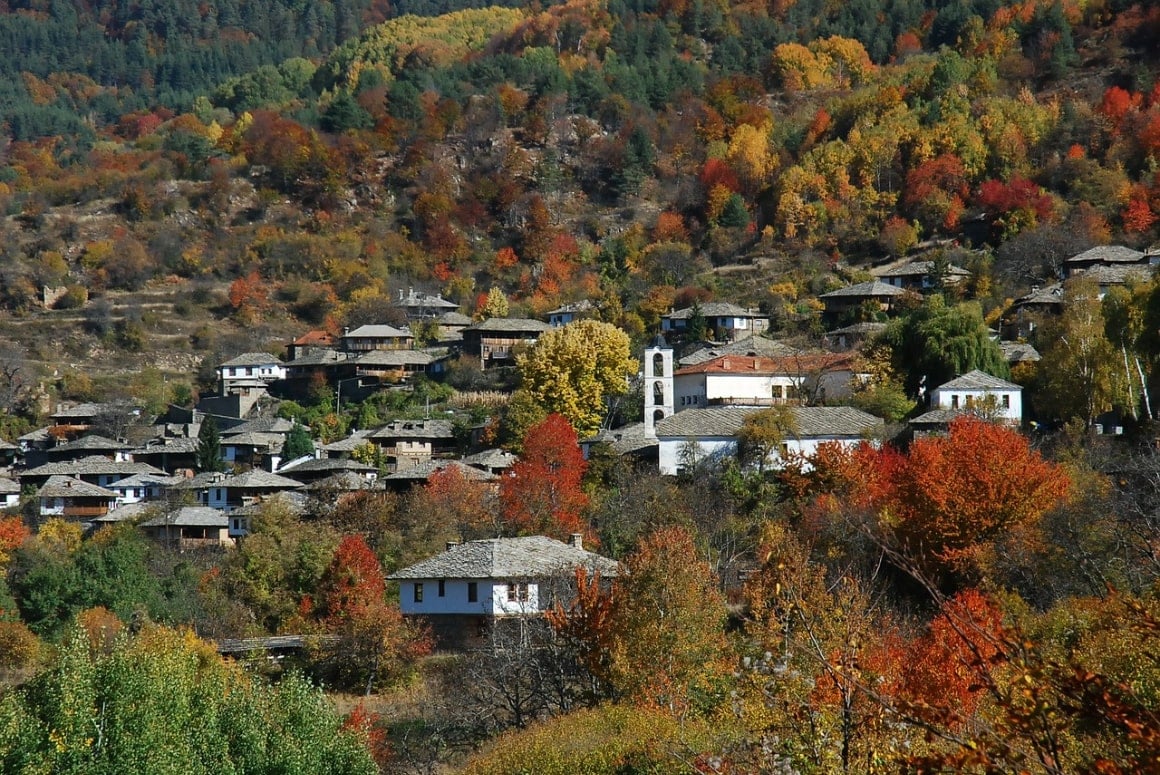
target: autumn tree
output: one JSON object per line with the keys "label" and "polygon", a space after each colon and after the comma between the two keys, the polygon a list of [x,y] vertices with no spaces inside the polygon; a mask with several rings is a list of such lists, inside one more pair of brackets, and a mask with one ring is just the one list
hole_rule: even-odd
{"label": "autumn tree", "polygon": [[559,634],[573,644],[578,658],[603,688],[623,701],[661,709],[679,716],[708,711],[719,698],[717,681],[729,670],[728,647],[724,637],[725,607],[712,570],[698,555],[692,534],[683,527],[666,527],[650,533],[624,562],[624,570],[609,589],[602,588],[599,579],[577,577],[578,593],[567,610],[558,604],[548,619]]}
{"label": "autumn tree", "polygon": [[529,430],[524,442],[524,451],[501,483],[500,504],[505,524],[510,531],[525,535],[543,534],[563,539],[574,533],[589,533],[582,515],[589,501],[582,488],[582,481],[586,466],[575,433],[566,419],[558,414],[552,414]]}
{"label": "autumn tree", "polygon": [[1042,357],[1037,369],[1040,379],[1036,385],[1035,402],[1037,408],[1044,416],[1066,420],[1077,417],[1089,423],[1098,415],[1115,407],[1126,407],[1136,411],[1128,397],[1133,375],[1125,370],[1126,353],[1117,352],[1106,336],[1106,322],[1096,283],[1079,278],[1066,284],[1063,297],[1064,307],[1062,315],[1044,321],[1034,336]]}
{"label": "autumn tree", "polygon": [[415,519],[444,527],[451,536],[463,541],[496,536],[500,532],[495,505],[494,488],[487,483],[468,478],[460,467],[451,465],[432,473],[425,485],[414,492],[408,504],[408,511]]}
{"label": "autumn tree", "polygon": [[521,395],[544,412],[561,414],[581,437],[589,436],[599,429],[607,411],[607,397],[625,394],[628,389],[628,379],[635,371],[636,365],[631,357],[628,336],[614,325],[594,320],[581,320],[544,333],[528,351],[518,356],[517,361],[521,383],[517,396]]}
{"label": "autumn tree", "polygon": [[368,694],[374,686],[397,680],[417,658],[427,652],[429,645],[423,633],[404,620],[397,606],[387,602],[385,578],[380,563],[363,539],[358,535],[344,537],[317,585],[317,614],[331,631],[339,634],[339,642],[322,646],[324,663],[337,678],[348,685],[365,685]]}
{"label": "autumn tree", "polygon": [[1034,530],[1039,519],[1067,496],[1071,483],[1064,469],[1044,459],[1019,432],[969,416],[954,419],[946,436],[917,439],[912,443],[903,463],[892,475],[892,488],[881,517],[899,551],[934,576],[972,577],[984,571],[990,560],[986,554],[996,538],[1014,532]]}

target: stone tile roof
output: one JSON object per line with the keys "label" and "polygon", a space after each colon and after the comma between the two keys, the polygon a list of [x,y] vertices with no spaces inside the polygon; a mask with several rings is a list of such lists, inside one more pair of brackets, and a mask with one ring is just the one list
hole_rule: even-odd
{"label": "stone tile roof", "polygon": [[13,450],[18,450],[19,446],[2,439],[0,439],[0,451]]}
{"label": "stone tile roof", "polygon": [[240,446],[257,448],[266,448],[279,451],[285,442],[286,435],[278,433],[268,433],[250,431],[221,437],[220,442],[222,446]]}
{"label": "stone tile roof", "polygon": [[131,476],[121,479],[109,485],[109,489],[120,491],[125,489],[158,485],[165,487],[169,487],[184,481],[185,477],[176,476],[145,474],[136,474]]}
{"label": "stone tile roof", "polygon": [[209,527],[224,528],[228,527],[228,516],[221,510],[205,506],[182,506],[174,511],[164,513],[141,523],[139,527]]}
{"label": "stone tile roof", "polygon": [[1065,264],[1098,263],[1132,263],[1140,261],[1144,258],[1145,253],[1120,245],[1105,245],[1094,247],[1066,259]]}
{"label": "stone tile roof", "polygon": [[949,390],[988,390],[1021,391],[1022,387],[1016,384],[991,375],[976,369],[939,386],[935,389],[940,391]]}
{"label": "stone tile roof", "polygon": [[904,295],[906,291],[878,280],[874,280],[845,287],[820,295],[819,299],[836,298],[875,297],[892,297]]}
{"label": "stone tile roof", "polygon": [[[706,302],[699,305],[702,316],[706,318],[727,317],[750,318],[764,317],[760,312],[744,308],[728,302]],[[670,320],[687,320],[693,315],[693,307],[687,307],[662,316],[662,318]]]}
{"label": "stone tile roof", "polygon": [[680,358],[678,363],[682,366],[696,365],[720,356],[732,354],[771,357],[783,357],[798,353],[797,349],[783,343],[765,337],[751,335],[730,343],[703,347]]}
{"label": "stone tile roof", "polygon": [[377,487],[376,483],[353,471],[340,471],[340,472],[313,482],[307,485],[307,490],[311,492],[346,491],[353,491],[373,489]]}
{"label": "stone tile roof", "polygon": [[0,493],[4,494],[19,493],[21,490],[19,483],[6,477],[0,477]]}
{"label": "stone tile roof", "polygon": [[99,416],[103,414],[123,411],[131,407],[126,403],[108,402],[104,403],[83,403],[70,407],[58,409],[49,416],[55,419],[85,419]]}
{"label": "stone tile roof", "polygon": [[585,299],[580,301],[569,303],[550,311],[544,314],[551,316],[551,315],[574,314],[591,310],[595,307],[590,300]]}
{"label": "stone tile roof", "polygon": [[452,430],[452,422],[445,420],[399,420],[387,424],[371,433],[370,438],[387,440],[394,439],[450,439],[454,437]]}
{"label": "stone tile roof", "polygon": [[462,462],[469,465],[486,469],[507,469],[517,460],[516,454],[499,449],[489,449],[462,458]]}
{"label": "stone tile roof", "polygon": [[499,477],[487,471],[457,461],[432,459],[421,461],[403,470],[397,471],[380,478],[385,481],[401,482],[412,481],[425,481],[437,471],[451,467],[457,468],[465,480],[472,481],[496,481]]}
{"label": "stone tile roof", "polygon": [[827,332],[825,336],[834,336],[850,334],[854,334],[871,335],[879,333],[887,328],[887,324],[880,322],[860,322]]}
{"label": "stone tile roof", "polygon": [[999,345],[1008,363],[1029,362],[1036,362],[1041,360],[1041,356],[1033,346],[1027,343],[1017,342],[1001,341]]}
{"label": "stone tile roof", "polygon": [[165,438],[149,440],[145,446],[129,451],[130,455],[144,454],[179,453],[191,453],[196,452],[198,445],[198,439],[191,437],[165,437]]}
{"label": "stone tile roof", "polygon": [[66,476],[115,474],[125,476],[136,474],[151,474],[166,475],[163,471],[147,463],[131,461],[117,461],[101,456],[89,456],[81,459],[48,463],[21,473],[21,478],[33,478],[60,475]]}
{"label": "stone tile roof", "polygon": [[385,324],[366,324],[343,334],[343,339],[356,338],[385,338],[389,339],[400,338],[413,338],[412,333],[408,330],[401,329]]}
{"label": "stone tile roof", "polygon": [[[829,437],[858,438],[876,435],[884,431],[884,420],[852,407],[834,406],[830,407],[790,407],[796,429],[793,435],[799,438]],[[659,421],[656,427],[657,437],[734,437],[739,432],[747,416],[761,410],[733,407],[682,410]]]}
{"label": "stone tile roof", "polygon": [[118,497],[118,493],[100,486],[86,482],[78,478],[62,475],[54,475],[38,490],[37,495],[42,498],[93,497],[106,498],[112,501]]}
{"label": "stone tile roof", "polygon": [[467,327],[465,331],[475,331],[483,333],[524,333],[529,332],[540,333],[550,330],[550,326],[545,322],[539,320],[519,318],[496,318],[484,320]]}
{"label": "stone tile roof", "polygon": [[455,311],[449,311],[439,316],[436,320],[440,325],[451,326],[467,326],[472,324],[473,320],[471,317]]}
{"label": "stone tile roof", "polygon": [[1047,305],[1062,306],[1063,302],[1062,296],[1063,290],[1062,284],[1055,283],[1041,288],[1033,288],[1031,292],[1019,298],[1015,301],[1013,306],[1040,305]]}
{"label": "stone tile roof", "polygon": [[796,375],[853,368],[854,357],[848,353],[814,352],[774,358],[755,356],[725,355],[677,370],[675,376],[712,373],[738,375]]}
{"label": "stone tile roof", "polygon": [[286,435],[294,428],[294,421],[272,415],[253,419],[228,428],[221,428],[220,433],[223,442],[229,437],[247,433],[264,433]]}
{"label": "stone tile roof", "polygon": [[320,458],[316,459],[310,459],[280,468],[276,473],[293,478],[295,474],[310,473],[348,471],[353,472],[374,472],[378,470],[375,466],[344,458]]}
{"label": "stone tile roof", "polygon": [[626,425],[620,428],[602,430],[594,436],[584,439],[582,443],[588,444],[607,443],[617,455],[625,455],[645,450],[657,446],[658,441],[645,435],[644,422]]}
{"label": "stone tile roof", "polygon": [[304,486],[301,482],[282,476],[258,469],[252,469],[243,473],[227,477],[215,486],[231,489],[245,489],[278,490],[297,489]]}
{"label": "stone tile roof", "polygon": [[359,366],[380,366],[401,367],[409,365],[426,366],[434,360],[431,355],[420,350],[373,350],[360,356],[355,360]]}
{"label": "stone tile roof", "polygon": [[371,429],[363,429],[354,431],[347,437],[323,446],[322,450],[328,453],[334,452],[343,453],[348,453],[361,446],[370,442],[370,437],[375,431]]}
{"label": "stone tile roof", "polygon": [[269,353],[259,352],[247,352],[234,357],[220,364],[221,367],[250,366],[277,365],[282,365],[282,360],[278,357]]}
{"label": "stone tile roof", "polygon": [[295,368],[313,366],[324,366],[347,361],[347,354],[330,349],[318,349],[309,352],[287,362],[287,366]]}
{"label": "stone tile roof", "polygon": [[954,420],[960,417],[969,416],[974,416],[970,410],[960,409],[949,409],[942,408],[938,409],[933,409],[909,420],[908,425],[929,426],[936,426],[947,425]]}
{"label": "stone tile roof", "polygon": [[131,447],[127,443],[95,434],[90,434],[78,438],[72,441],[57,446],[50,450],[50,454],[66,452],[98,450],[105,451],[127,451]]}
{"label": "stone tile roof", "polygon": [[[921,260],[899,266],[895,266],[875,273],[879,277],[903,277],[926,276],[935,271],[936,265],[934,261],[926,260]],[[968,277],[971,273],[964,268],[951,264],[946,267],[947,275],[963,277]]]}
{"label": "stone tile roof", "polygon": [[108,511],[107,513],[91,520],[92,522],[105,523],[114,523],[138,518],[147,510],[154,507],[154,504],[139,502],[124,504]]}
{"label": "stone tile roof", "polygon": [[400,289],[400,298],[392,302],[393,306],[409,308],[428,308],[457,309],[458,305],[445,299],[440,295],[434,296],[410,289],[405,297]]}
{"label": "stone tile roof", "polygon": [[548,578],[570,574],[575,568],[582,567],[606,577],[617,576],[619,564],[608,558],[544,536],[515,537],[472,541],[454,546],[426,560],[398,571],[389,578],[394,580],[411,579],[521,579]]}

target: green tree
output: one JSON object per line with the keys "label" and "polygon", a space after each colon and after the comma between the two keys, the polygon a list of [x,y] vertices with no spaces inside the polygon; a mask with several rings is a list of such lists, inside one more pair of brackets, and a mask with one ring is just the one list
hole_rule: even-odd
{"label": "green tree", "polygon": [[927,297],[922,306],[894,320],[880,336],[879,341],[890,348],[895,369],[905,377],[903,382],[908,394],[916,395],[921,385],[933,388],[957,376],[976,369],[1001,378],[1009,377],[1008,366],[1000,348],[991,338],[978,304],[970,303],[948,306],[940,294]]}
{"label": "green tree", "polygon": [[305,456],[313,456],[315,451],[313,439],[307,427],[296,423],[289,433],[283,446],[282,458],[286,460],[293,460]]}
{"label": "green tree", "polygon": [[758,411],[746,416],[738,435],[738,455],[743,465],[756,467],[760,471],[764,471],[771,458],[780,455],[780,448],[785,438],[796,435],[796,422],[791,408],[783,406],[779,406]]}
{"label": "green tree", "polygon": [[607,397],[627,393],[628,379],[636,370],[636,362],[631,358],[629,337],[614,325],[593,320],[582,320],[544,333],[534,345],[516,359],[522,384],[512,402],[542,409],[544,414],[557,413],[565,417],[581,438],[595,433],[599,428],[607,410]]}
{"label": "green tree", "polygon": [[195,458],[195,465],[199,471],[222,471],[223,465],[220,434],[216,420],[211,416],[207,415],[203,421],[199,430],[198,441]]}
{"label": "green tree", "polygon": [[6,693],[0,700],[0,772],[65,772],[84,775],[108,772],[191,773],[199,775],[228,772],[304,775],[345,774],[373,775],[377,770],[366,744],[365,733],[343,729],[342,722],[321,691],[296,674],[289,675],[275,688],[222,661],[211,644],[199,640],[191,634],[149,625],[135,637],[118,639],[110,652],[92,648],[86,631],[76,627],[60,651],[56,665],[18,690]]}
{"label": "green tree", "polygon": [[707,322],[703,312],[699,301],[694,300],[690,310],[690,313],[686,327],[686,340],[691,343],[697,343],[705,341],[708,335]]}

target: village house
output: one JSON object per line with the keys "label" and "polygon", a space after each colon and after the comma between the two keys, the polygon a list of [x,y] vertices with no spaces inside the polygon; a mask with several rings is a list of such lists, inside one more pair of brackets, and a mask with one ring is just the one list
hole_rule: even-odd
{"label": "village house", "polygon": [[184,478],[162,474],[136,474],[111,483],[106,487],[117,495],[117,506],[154,501],[161,499],[166,489]]}
{"label": "village house", "polygon": [[198,441],[196,437],[183,436],[165,437],[150,439],[144,446],[131,450],[129,455],[132,460],[148,464],[169,473],[196,468]]}
{"label": "village house", "polygon": [[979,414],[989,419],[1018,427],[1022,420],[1022,386],[993,376],[979,370],[974,370],[934,388],[930,400],[932,409],[953,410],[963,410]]}
{"label": "village house", "polygon": [[369,439],[379,447],[385,459],[387,470],[391,472],[404,471],[416,465],[430,460],[434,457],[454,453],[456,446],[451,422],[446,420],[399,420],[385,425],[370,435]]}
{"label": "village house", "polygon": [[164,472],[146,463],[124,460],[114,460],[99,456],[92,456],[76,460],[49,463],[19,472],[19,480],[22,487],[29,486],[41,487],[53,476],[75,477],[103,488],[124,478],[137,474],[163,475]]}
{"label": "village house", "polygon": [[250,397],[264,395],[272,383],[285,379],[287,370],[281,359],[268,353],[260,352],[247,352],[230,359],[219,365],[219,396],[241,395]]}
{"label": "village house", "polygon": [[235,542],[229,537],[228,516],[220,510],[204,506],[193,506],[187,505],[163,511],[159,514],[139,524],[139,528],[151,539],[182,551],[192,549],[232,546]]}
{"label": "village house", "polygon": [[432,460],[419,462],[406,468],[386,474],[379,480],[385,489],[404,493],[413,487],[427,484],[434,473],[448,469],[455,469],[464,480],[483,483],[494,489],[498,489],[499,476],[483,469],[466,464],[458,460]]}
{"label": "village house", "polygon": [[923,292],[935,289],[941,284],[952,286],[968,280],[971,276],[970,271],[956,265],[948,264],[943,267],[943,273],[941,278],[937,276],[939,269],[935,261],[923,260],[872,272],[883,282],[898,288]]}
{"label": "village house", "polygon": [[842,288],[820,295],[819,298],[824,305],[824,315],[831,320],[837,319],[850,312],[871,309],[877,312],[891,313],[899,300],[909,292],[905,290],[877,279]]}
{"label": "village house", "polygon": [[116,506],[117,493],[105,488],[85,481],[79,478],[61,475],[53,475],[36,491],[39,502],[39,515],[42,520],[56,517],[79,522],[86,522],[103,516]]}
{"label": "village house", "polygon": [[291,361],[315,351],[322,350],[332,350],[336,348],[337,341],[334,335],[324,330],[311,330],[289,343],[286,348],[288,361]]}
{"label": "village house", "polygon": [[91,456],[100,456],[119,461],[128,460],[131,445],[123,441],[111,439],[95,434],[88,434],[75,439],[47,449],[45,453],[49,460],[58,462],[79,459]]}
{"label": "village house", "polygon": [[548,322],[551,327],[561,327],[573,322],[592,315],[597,311],[594,306],[588,299],[570,303],[547,312]]}
{"label": "village house", "polygon": [[725,355],[694,365],[682,367],[674,373],[674,408],[677,413],[692,408],[712,406],[744,406],[757,407],[838,399],[850,396],[852,383],[856,378],[852,355],[830,353],[802,353],[797,355],[774,358],[753,356]]}
{"label": "village house", "polygon": [[886,329],[887,324],[882,322],[870,321],[856,323],[826,332],[824,339],[827,346],[836,351],[845,352],[857,349],[866,341],[872,339]]}
{"label": "village house", "polygon": [[[705,321],[707,336],[724,341],[733,341],[761,333],[768,328],[769,318],[754,310],[740,307],[729,302],[706,302],[699,305],[700,314]],[[661,319],[661,334],[684,335],[696,309],[695,307],[687,307],[664,315]]]}
{"label": "village house", "polygon": [[707,344],[681,356],[678,361],[679,366],[693,366],[726,355],[758,356],[772,358],[791,356],[799,353],[797,349],[782,342],[758,335],[749,335],[730,342]]}
{"label": "village house", "polygon": [[584,549],[581,536],[575,533],[567,543],[542,536],[488,539],[448,545],[445,551],[428,559],[400,570],[388,578],[399,582],[401,611],[404,616],[421,617],[432,629],[440,646],[462,647],[478,640],[499,620],[541,615],[570,591],[570,582],[578,568],[605,579],[615,578],[619,569],[617,562]]}
{"label": "village house", "polygon": [[21,488],[18,482],[6,477],[0,477],[0,508],[6,509],[18,506],[20,502]]}
{"label": "village house", "polygon": [[444,313],[458,310],[458,305],[443,298],[441,294],[432,295],[418,292],[413,288],[408,288],[405,294],[401,288],[398,292],[398,298],[392,302],[392,306],[402,311],[407,320],[424,320],[438,317]]}
{"label": "village house", "polygon": [[531,345],[546,331],[551,327],[541,320],[513,318],[490,318],[463,329],[463,350],[466,354],[479,358],[480,366],[483,370],[493,366],[513,365],[515,352],[518,347]]}
{"label": "village house", "polygon": [[1064,279],[1069,279],[1075,276],[1099,267],[1111,267],[1146,266],[1153,262],[1160,259],[1160,254],[1152,255],[1120,245],[1103,245],[1094,247],[1072,256],[1064,261],[1062,270]]}
{"label": "village house", "polygon": [[[677,412],[656,422],[659,470],[662,475],[675,475],[704,463],[717,463],[738,454],[738,438],[746,417],[759,410],[735,407],[714,407]],[[815,452],[820,444],[830,442],[851,446],[866,441],[880,439],[886,429],[882,419],[850,407],[790,407],[793,430],[787,433],[778,450],[774,450],[766,464],[774,466],[791,455],[807,456]]]}
{"label": "village house", "polygon": [[350,353],[362,353],[379,350],[395,350],[410,349],[414,343],[414,336],[409,330],[396,328],[390,325],[382,324],[367,324],[351,330],[345,328],[340,341],[341,350]]}
{"label": "village house", "polygon": [[336,457],[328,457],[291,461],[276,471],[277,474],[305,484],[310,484],[340,474],[352,474],[362,478],[366,482],[374,482],[378,475],[377,467],[348,458]]}

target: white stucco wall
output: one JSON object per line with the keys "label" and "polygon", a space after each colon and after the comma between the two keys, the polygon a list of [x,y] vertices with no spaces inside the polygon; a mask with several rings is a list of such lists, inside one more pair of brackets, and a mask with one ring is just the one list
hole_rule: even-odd
{"label": "white stucco wall", "polygon": [[1021,423],[1022,417],[1022,403],[1021,390],[965,390],[961,389],[949,390],[935,389],[932,393],[932,405],[944,409],[966,409],[974,404],[989,405],[993,402],[997,417],[1016,424]]}
{"label": "white stucco wall", "polygon": [[[534,581],[524,582],[527,586],[526,600],[508,601],[508,586],[516,581],[482,579],[478,580],[454,579],[444,579],[444,595],[439,597],[439,579],[414,580],[400,582],[400,609],[403,614],[421,614],[426,615],[457,614],[501,616],[539,613],[539,585]],[[473,581],[477,586],[477,600],[473,602],[468,601],[468,585]],[[423,584],[423,598],[421,602],[415,602],[415,584]]]}
{"label": "white stucco wall", "polygon": [[[782,449],[771,455],[768,464],[776,467],[782,458],[782,454],[811,456],[822,443],[836,442],[844,446],[853,446],[861,443],[862,439],[837,438],[833,437],[809,437],[800,439],[794,438],[787,439]],[[659,472],[663,475],[675,475],[679,473],[683,460],[685,447],[689,442],[689,438],[659,437]],[[709,437],[696,440],[698,451],[697,455],[698,461],[710,458],[719,459],[736,456],[737,452],[737,440],[731,437]]]}

